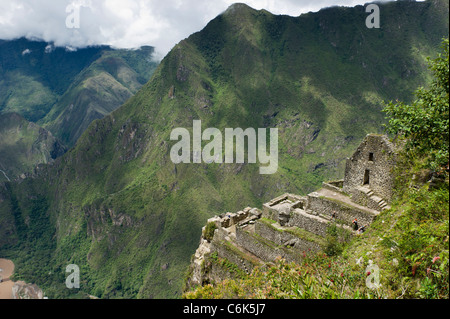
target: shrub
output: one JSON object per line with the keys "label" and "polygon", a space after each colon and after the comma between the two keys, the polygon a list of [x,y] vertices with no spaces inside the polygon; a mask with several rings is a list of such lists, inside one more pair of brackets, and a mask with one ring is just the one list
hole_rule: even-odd
{"label": "shrub", "polygon": [[390,102],[386,104],[386,108],[382,110],[388,114],[388,124],[386,127],[388,132],[399,136],[407,140],[407,149],[410,154],[426,155],[428,158],[428,164],[432,169],[436,170],[444,165],[448,164],[449,150],[449,39],[444,39],[442,43],[442,53],[434,60],[429,60],[429,67],[435,75],[429,89],[418,88],[416,92],[417,99],[410,105],[397,101],[396,103]]}
{"label": "shrub", "polygon": [[210,222],[208,223],[207,224],[205,228],[204,235],[204,237],[205,239],[210,242],[213,238],[214,237],[214,233],[217,228],[216,224],[214,222]]}

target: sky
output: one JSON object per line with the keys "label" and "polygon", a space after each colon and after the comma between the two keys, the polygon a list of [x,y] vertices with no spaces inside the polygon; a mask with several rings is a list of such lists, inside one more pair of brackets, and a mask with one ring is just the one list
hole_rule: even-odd
{"label": "sky", "polygon": [[6,40],[24,37],[52,42],[57,46],[65,46],[73,49],[87,46],[104,44],[119,48],[136,48],[146,44],[155,47],[159,58],[165,56],[173,46],[191,34],[204,28],[208,22],[223,12],[232,4],[236,2],[245,3],[254,9],[265,9],[275,14],[283,14],[297,16],[310,11],[314,12],[328,6],[353,6],[370,2],[362,0],[162,0],[5,0],[0,0],[0,39]]}

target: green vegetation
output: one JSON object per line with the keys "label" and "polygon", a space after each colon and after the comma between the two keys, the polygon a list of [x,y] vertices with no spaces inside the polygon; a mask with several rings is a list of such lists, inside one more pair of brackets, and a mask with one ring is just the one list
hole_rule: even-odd
{"label": "green vegetation", "polygon": [[[367,133],[380,132],[384,120],[380,101],[400,99],[409,102],[416,87],[430,77],[425,57],[437,53],[441,37],[448,34],[448,2],[413,2],[383,3],[383,30],[374,30],[365,28],[366,13],[361,8],[332,8],[296,17],[276,17],[266,12],[239,6],[215,19],[203,30],[180,42],[162,61],[150,81],[120,107],[103,118],[92,122],[71,150],[50,165],[44,166],[36,176],[21,183],[8,183],[8,190],[0,186],[0,227],[8,232],[9,236],[0,235],[0,253],[15,261],[19,278],[39,285],[50,298],[85,297],[89,294],[104,298],[180,298],[184,274],[197,247],[202,228],[209,217],[248,207],[261,207],[262,203],[286,192],[301,194],[317,189],[323,181],[342,177],[345,160]],[[279,171],[271,176],[260,175],[258,164],[173,164],[170,159],[170,133],[174,127],[192,128],[192,119],[201,119],[203,128],[275,127],[279,129]],[[93,75],[91,81],[74,83],[74,97],[80,89],[90,97],[98,86],[97,76],[113,88],[122,81],[114,76],[116,56],[96,56],[99,64],[81,75]],[[64,289],[65,266],[74,262],[82,269],[80,292]],[[46,199],[39,215],[46,218],[46,228],[40,228],[43,218],[27,218],[34,207],[32,201],[41,198]],[[47,248],[41,256],[25,235],[29,228],[41,231],[43,236],[31,237]],[[349,273],[352,282],[364,277],[364,269]],[[69,89],[65,87],[57,93],[62,95]],[[18,207],[13,216],[10,207]],[[25,256],[38,256],[31,260]]]}
{"label": "green vegetation", "polygon": [[390,102],[384,110],[389,115],[389,122],[387,126],[388,131],[393,134],[398,134],[402,138],[407,140],[409,156],[423,156],[425,153],[429,158],[431,168],[436,169],[448,164],[449,152],[449,41],[448,38],[443,41],[442,46],[443,52],[434,60],[430,62],[430,68],[433,72],[434,77],[429,89],[419,88],[416,92],[417,99],[409,105],[402,102],[394,103]]}
{"label": "green vegetation", "polygon": [[[391,208],[382,212],[366,232],[349,242],[339,240],[337,224],[329,226],[325,254],[310,255],[302,264],[288,264],[282,260],[255,269],[247,278],[225,281],[214,284],[210,284],[184,294],[184,298],[333,298],[402,298],[449,299],[449,172],[441,170],[432,172],[433,162],[436,158],[436,143],[428,143],[432,133],[406,135],[414,140],[405,151],[400,153],[396,169],[395,198]],[[419,90],[419,101],[415,101],[413,105],[421,104],[421,108],[414,113],[410,107],[406,113],[403,102],[396,105],[403,110],[394,113],[393,104],[388,107],[393,116],[389,121],[391,129],[396,128],[399,122],[407,123],[411,118],[415,118],[426,110],[426,114],[442,101],[440,97],[448,93],[448,40],[443,40],[443,54],[433,62],[432,69],[436,71],[433,87],[442,80],[442,73],[447,76],[447,91],[442,91],[440,85],[435,92],[439,98],[433,98],[430,91],[424,95],[423,90]],[[446,127],[442,127],[441,117],[429,122],[429,127],[438,127],[442,135],[448,136],[448,120]],[[379,285],[375,287],[368,286],[367,281],[374,283],[376,279],[369,278],[375,271],[379,273]],[[428,152],[424,154],[424,148],[428,148]],[[412,155],[422,154],[421,158]],[[430,179],[433,175],[437,180]]]}
{"label": "green vegetation", "polygon": [[209,241],[211,241],[214,235],[214,232],[217,228],[216,224],[213,222],[209,222],[206,226],[204,234],[204,238]]}
{"label": "green vegetation", "polygon": [[313,257],[307,257],[301,266],[294,263],[287,263],[281,259],[274,263],[255,268],[247,278],[238,280],[228,279],[214,285],[209,284],[190,292],[183,294],[183,298],[188,299],[231,299],[235,298],[244,299],[314,299],[357,298],[377,298],[377,294],[363,287],[357,290],[351,290],[357,285],[364,281],[366,277],[363,272],[357,273],[349,267],[344,267],[334,260],[324,255]]}
{"label": "green vegetation", "polygon": [[333,256],[340,255],[344,249],[346,245],[350,240],[352,235],[349,231],[342,228],[342,223],[333,222],[327,229],[326,243],[324,251],[329,256]]}
{"label": "green vegetation", "polygon": [[38,164],[45,164],[51,162],[57,157],[63,155],[66,150],[64,145],[48,131],[31,122],[28,121],[18,114],[14,113],[0,114],[0,182],[14,180],[24,173],[32,173]]}
{"label": "green vegetation", "polygon": [[[227,279],[221,282],[212,283],[185,293],[182,298],[205,299],[230,298],[293,298],[308,299],[337,298],[347,299],[384,298],[394,299],[401,298],[449,298],[449,197],[448,174],[446,183],[437,189],[430,189],[428,185],[411,184],[401,189],[397,189],[397,197],[391,209],[382,212],[377,220],[369,227],[367,231],[347,244],[330,241],[325,254],[309,254],[301,264],[287,263],[283,260],[255,268],[251,274],[241,279]],[[370,265],[375,265],[379,268],[380,287],[370,288],[366,285],[367,280],[374,282],[369,276],[374,274],[374,268]],[[413,182],[414,169],[408,175]]]}
{"label": "green vegetation", "polygon": [[214,253],[210,255],[209,259],[204,262],[214,264],[220,267],[230,274],[233,278],[244,278],[247,274],[242,270],[235,264],[231,262],[225,258],[222,258],[217,255],[217,253]]}
{"label": "green vegetation", "polygon": [[52,107],[43,119],[38,123],[52,132],[68,146],[72,147],[81,135],[88,127],[92,121],[103,118],[121,105],[138,91],[150,78],[158,64],[151,60],[153,48],[144,48],[139,50],[105,50],[99,53],[99,57],[77,75],[74,79],[69,88]]}
{"label": "green vegetation", "polygon": [[319,245],[324,246],[326,243],[324,239],[322,237],[315,234],[307,231],[303,229],[296,227],[287,228],[283,229],[278,228],[273,225],[275,222],[274,220],[263,217],[258,220],[274,230],[281,232],[286,232],[290,233],[299,238],[313,242]]}

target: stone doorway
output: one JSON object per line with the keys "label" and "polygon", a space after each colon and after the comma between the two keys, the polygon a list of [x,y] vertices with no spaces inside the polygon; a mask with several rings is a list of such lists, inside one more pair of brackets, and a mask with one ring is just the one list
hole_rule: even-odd
{"label": "stone doorway", "polygon": [[370,181],[370,170],[365,170],[364,178],[363,183],[363,185],[369,185]]}

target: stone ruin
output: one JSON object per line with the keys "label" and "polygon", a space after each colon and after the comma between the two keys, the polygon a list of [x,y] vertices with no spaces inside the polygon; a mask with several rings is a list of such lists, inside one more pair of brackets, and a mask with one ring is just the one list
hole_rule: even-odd
{"label": "stone ruin", "polygon": [[382,210],[388,209],[392,197],[393,177],[392,170],[395,165],[395,153],[393,145],[389,142],[387,136],[368,134],[351,158],[347,159],[344,180],[323,183],[322,188],[305,196],[290,194],[284,194],[264,204],[262,209],[248,207],[236,213],[228,213],[208,219],[208,225],[215,228],[212,238],[205,235],[206,225],[203,229],[199,247],[192,259],[187,287],[192,287],[210,282],[222,280],[233,276],[230,270],[208,261],[212,254],[234,265],[243,272],[249,273],[255,266],[281,258],[300,263],[307,253],[323,251],[326,245],[326,237],[329,226],[333,224],[340,228],[342,239],[348,239],[360,232],[352,228],[355,218],[359,226],[369,227]]}
{"label": "stone ruin", "polygon": [[[369,205],[374,206],[370,201],[365,201],[361,198],[375,196],[378,202],[382,199],[386,202],[390,202],[392,198],[393,182],[393,177],[392,170],[395,165],[396,158],[394,145],[390,142],[386,136],[381,135],[369,134],[360,145],[354,153],[351,158],[347,159],[344,179],[343,184],[343,191],[351,195],[353,200],[364,205]],[[382,208],[375,206],[374,209]]]}

